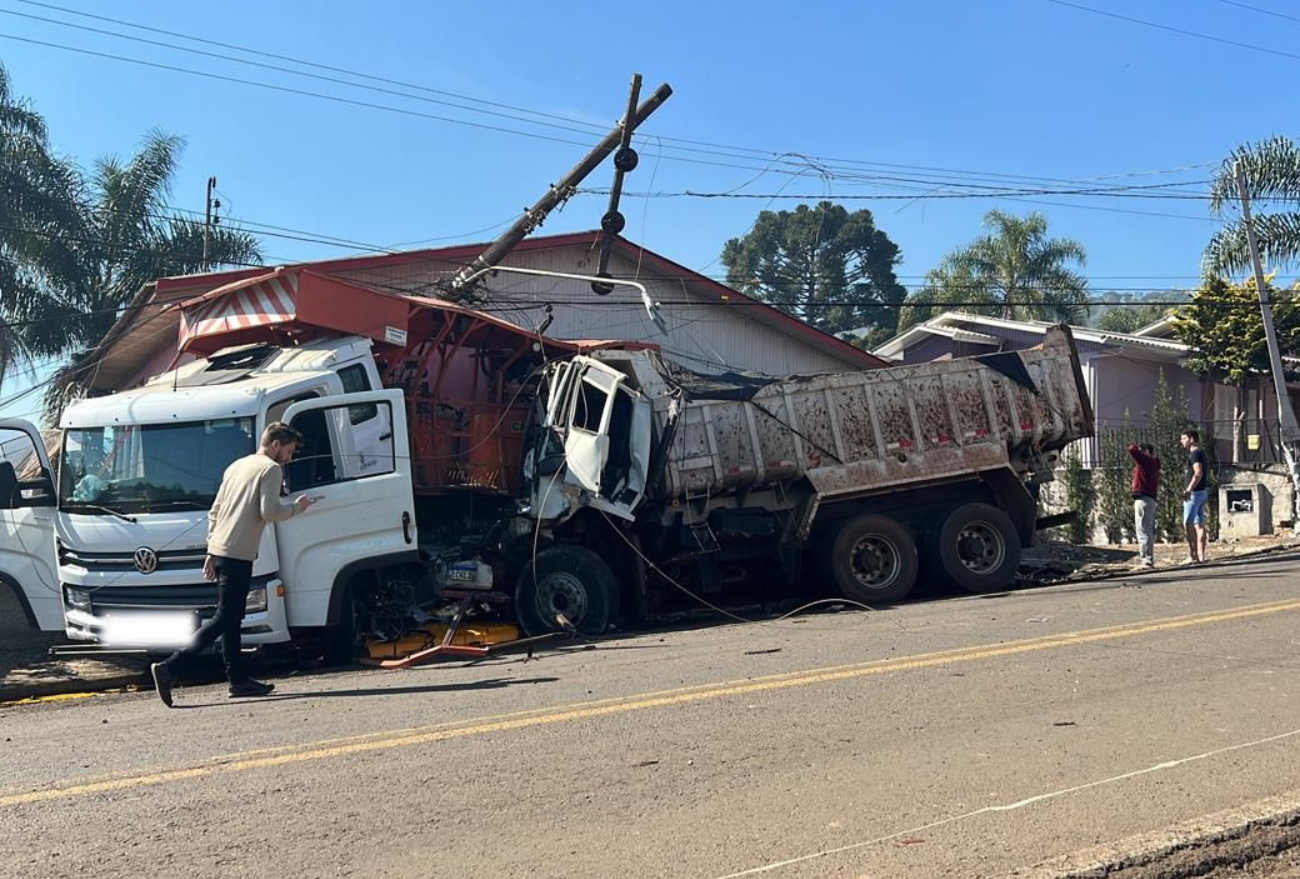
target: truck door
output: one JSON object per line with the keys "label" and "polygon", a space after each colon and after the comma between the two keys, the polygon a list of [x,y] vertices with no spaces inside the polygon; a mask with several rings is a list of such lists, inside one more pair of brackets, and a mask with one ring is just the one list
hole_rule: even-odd
{"label": "truck door", "polygon": [[573,369],[580,370],[572,382],[568,404],[568,428],[565,441],[566,482],[585,488],[606,503],[596,505],[628,519],[644,492],[650,448],[650,402],[641,394],[627,387],[624,375],[597,361],[586,360],[575,364]]}
{"label": "truck door", "polygon": [[[371,471],[377,467],[381,469],[392,466],[386,455],[391,455],[388,446],[391,440],[392,424],[384,409],[374,404],[358,404],[350,409],[349,416],[356,456],[348,461],[348,475],[360,475]],[[337,373],[342,383],[344,394],[363,393],[372,390],[371,382],[364,365],[355,362],[339,369]]]}
{"label": "truck door", "polygon": [[[286,585],[286,603],[292,626],[325,626],[330,594],[343,570],[373,569],[412,558],[417,551],[411,466],[403,393],[399,389],[330,396],[294,403],[284,412],[284,420],[304,434],[307,446],[319,460],[316,467],[286,467],[289,495],[307,494],[318,500],[307,512],[275,525],[281,576]],[[351,419],[360,407],[373,407],[390,428],[371,466],[360,468]]]}
{"label": "truck door", "polygon": [[41,436],[34,426],[23,420],[0,420],[0,582],[14,591],[31,625],[43,631],[63,631],[65,627],[57,570],[55,535],[56,498],[51,467]]}

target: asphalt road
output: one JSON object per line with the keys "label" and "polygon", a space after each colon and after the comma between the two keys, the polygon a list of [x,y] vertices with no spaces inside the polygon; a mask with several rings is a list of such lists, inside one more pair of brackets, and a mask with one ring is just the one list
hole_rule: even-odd
{"label": "asphalt road", "polygon": [[170,712],[149,692],[0,710],[0,875],[18,877],[358,876],[363,877],[909,877],[1009,875],[1060,857],[1260,801],[1300,793],[1300,556],[1289,555],[1122,580],[906,605],[887,610],[647,635],[550,653],[529,663],[516,658],[388,672],[369,670],[277,680],[279,696],[257,702],[228,702],[219,687],[182,688]]}

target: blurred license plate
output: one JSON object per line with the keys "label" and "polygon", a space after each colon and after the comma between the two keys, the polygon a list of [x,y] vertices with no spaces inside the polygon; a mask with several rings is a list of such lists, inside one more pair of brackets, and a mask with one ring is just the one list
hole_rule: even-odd
{"label": "blurred license plate", "polygon": [[188,644],[196,632],[198,621],[197,613],[182,611],[116,613],[106,618],[103,633],[104,643],[115,646],[150,647],[180,647]]}

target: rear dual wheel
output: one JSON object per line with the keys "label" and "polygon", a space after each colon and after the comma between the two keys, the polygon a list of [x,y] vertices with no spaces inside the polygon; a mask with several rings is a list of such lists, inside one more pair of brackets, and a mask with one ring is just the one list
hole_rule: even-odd
{"label": "rear dual wheel", "polygon": [[876,514],[865,514],[845,521],[832,533],[823,545],[821,553],[824,573],[841,595],[853,601],[868,604],[898,601],[907,595],[915,584],[919,569],[918,555],[914,539],[906,527],[890,517]]}
{"label": "rear dual wheel", "polygon": [[1006,590],[1012,586],[1021,561],[1021,547],[1019,535],[1009,516],[1001,509],[986,503],[967,503],[953,510],[944,517],[927,542],[925,564],[926,570],[944,578],[965,591],[977,594],[984,594]]}

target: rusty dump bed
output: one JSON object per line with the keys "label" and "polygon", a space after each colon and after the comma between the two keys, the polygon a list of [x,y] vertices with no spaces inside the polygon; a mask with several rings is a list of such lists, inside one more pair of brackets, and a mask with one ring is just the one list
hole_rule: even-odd
{"label": "rusty dump bed", "polygon": [[[1072,336],[1066,326],[1051,329],[1037,349],[876,370],[758,382],[731,392],[697,391],[674,381],[672,375],[642,376],[636,367],[642,390],[653,398],[657,428],[667,434],[662,488],[670,498],[686,498],[805,478],[823,499],[868,494],[900,485],[949,481],[996,469],[1024,469],[1028,451],[1054,451],[1092,433],[1093,418]],[[644,354],[634,362],[648,363]]]}

